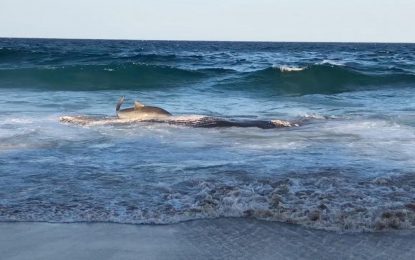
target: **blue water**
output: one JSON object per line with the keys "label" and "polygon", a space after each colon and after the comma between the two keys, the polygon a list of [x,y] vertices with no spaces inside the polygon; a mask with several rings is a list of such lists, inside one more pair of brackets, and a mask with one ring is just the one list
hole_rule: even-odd
{"label": "blue water", "polygon": [[[0,39],[0,221],[92,222],[96,221],[145,224],[150,223],[167,224],[193,219],[223,217],[251,217],[273,221],[280,221],[331,230],[381,230],[393,228],[407,229],[415,227],[415,44],[403,44],[180,42]],[[157,123],[82,126],[61,123],[58,117],[70,115],[115,116],[115,103],[120,96],[126,96],[126,107],[135,100],[164,108],[175,115],[202,115],[244,120],[262,120],[277,119],[307,122],[298,127],[275,129],[243,128],[196,128]]]}

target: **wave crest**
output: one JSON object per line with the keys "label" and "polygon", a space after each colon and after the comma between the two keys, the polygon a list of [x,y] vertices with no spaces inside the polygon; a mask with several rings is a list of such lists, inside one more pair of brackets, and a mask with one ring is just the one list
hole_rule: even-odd
{"label": "wave crest", "polygon": [[129,63],[128,64],[112,65],[80,65],[56,67],[25,68],[0,70],[0,86],[5,86],[10,88],[17,87],[42,89],[65,90],[94,90],[117,89],[138,89],[152,87],[166,87],[189,83],[193,83],[205,77],[205,73],[194,70],[188,70],[165,66],[160,66]]}
{"label": "wave crest", "polygon": [[0,87],[7,88],[26,88],[58,90],[137,90],[149,88],[182,87],[190,86],[207,81],[213,83],[212,87],[227,90],[250,91],[278,94],[298,95],[311,94],[329,94],[349,91],[373,89],[389,87],[415,86],[415,75],[402,73],[366,74],[351,68],[327,64],[316,64],[305,67],[283,66],[277,68],[273,67],[249,72],[239,72],[234,70],[222,68],[207,68],[194,70],[161,65],[151,65],[132,63],[124,63],[122,64],[88,65],[78,65],[53,67],[20,68],[0,69]]}
{"label": "wave crest", "polygon": [[305,67],[297,67],[293,66],[281,65],[283,66],[279,66],[278,69],[282,72],[297,72],[302,71],[307,68]]}
{"label": "wave crest", "polygon": [[393,87],[406,86],[413,86],[415,82],[415,75],[411,74],[396,73],[384,74],[366,74],[353,69],[341,66],[322,64],[316,64],[301,69],[297,67],[276,70],[273,68],[267,68],[263,70],[248,73],[234,82],[229,82],[229,86],[238,86],[238,89],[252,89],[276,92],[278,94],[300,95],[309,94],[331,94],[349,91],[364,90]]}

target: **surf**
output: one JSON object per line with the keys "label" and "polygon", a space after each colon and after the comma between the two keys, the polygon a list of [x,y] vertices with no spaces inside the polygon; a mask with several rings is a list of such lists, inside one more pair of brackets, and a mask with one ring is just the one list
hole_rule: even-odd
{"label": "surf", "polygon": [[224,91],[238,91],[262,93],[271,93],[279,95],[335,94],[336,93],[389,88],[411,87],[415,86],[415,74],[401,72],[379,73],[365,73],[355,69],[347,67],[327,64],[314,64],[303,67],[272,66],[267,68],[253,71],[242,72],[221,68],[199,69],[190,69],[161,65],[150,65],[130,63],[122,64],[56,66],[29,68],[14,68],[0,69],[0,88],[10,88],[46,90],[81,91],[117,90],[144,90],[174,88],[189,88],[210,82],[211,90]]}
{"label": "surf", "polygon": [[198,115],[184,115],[174,116],[164,109],[157,107],[145,105],[137,101],[134,102],[134,107],[124,109],[120,109],[126,97],[121,97],[116,105],[116,116],[109,116],[99,117],[79,115],[77,116],[61,116],[59,120],[64,123],[69,123],[81,125],[104,125],[131,124],[140,122],[155,123],[168,123],[166,124],[194,127],[212,128],[217,127],[254,127],[264,129],[299,126],[299,122],[292,122],[278,119],[268,120],[244,120],[226,119],[217,117]]}

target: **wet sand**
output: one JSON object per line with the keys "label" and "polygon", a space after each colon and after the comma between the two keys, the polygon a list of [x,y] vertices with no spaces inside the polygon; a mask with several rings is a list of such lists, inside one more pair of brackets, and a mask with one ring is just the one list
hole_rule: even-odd
{"label": "wet sand", "polygon": [[88,224],[84,223],[66,224],[40,223],[0,223],[0,259],[159,259],[391,259],[412,259],[415,254],[415,232],[410,230],[378,233],[354,233],[342,234],[317,230],[307,229],[294,225],[245,219],[229,219],[201,220],[169,225],[137,225],[98,223]]}

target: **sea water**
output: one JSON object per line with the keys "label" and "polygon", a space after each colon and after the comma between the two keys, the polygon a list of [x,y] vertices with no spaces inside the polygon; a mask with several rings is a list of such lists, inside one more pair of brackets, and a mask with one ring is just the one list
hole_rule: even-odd
{"label": "sea water", "polygon": [[[292,223],[314,228],[345,231],[367,231],[414,228],[415,222],[415,44],[282,43],[65,40],[22,39],[0,39],[0,221],[93,222],[108,222],[146,224],[170,224],[188,220],[227,217],[253,218]],[[275,129],[243,128],[199,128],[147,122],[117,125],[71,125],[58,121],[61,116],[115,116],[115,105],[121,95],[126,97],[125,107],[132,106],[134,101],[163,108],[177,116],[202,115],[240,120],[283,120],[304,122],[301,126]]]}

